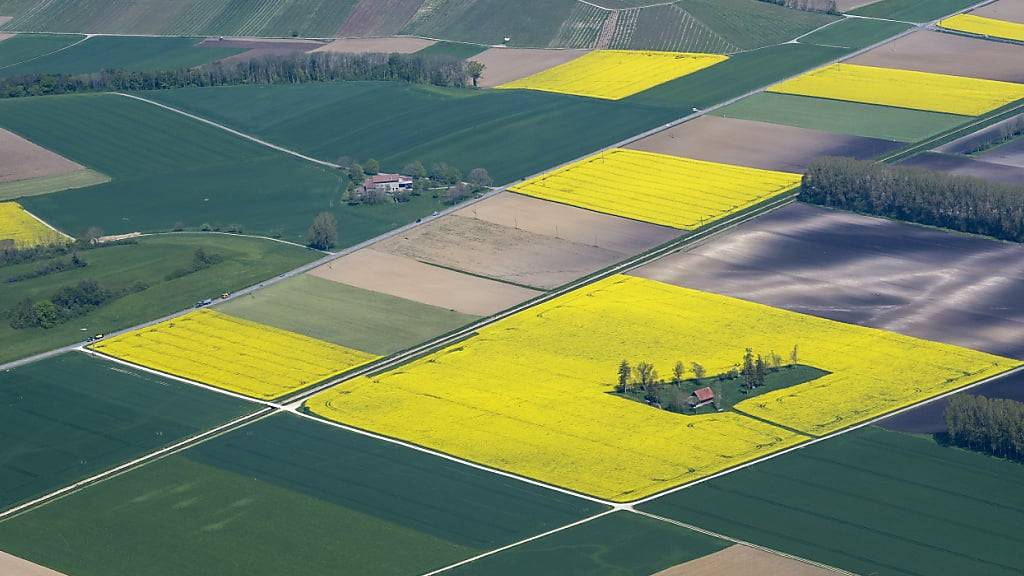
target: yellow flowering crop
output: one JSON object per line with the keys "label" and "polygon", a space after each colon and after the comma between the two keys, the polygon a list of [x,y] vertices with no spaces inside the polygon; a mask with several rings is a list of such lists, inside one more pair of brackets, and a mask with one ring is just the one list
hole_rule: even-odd
{"label": "yellow flowering crop", "polygon": [[1021,41],[1024,41],[1024,24],[967,14],[961,14],[940,21],[939,26],[947,29],[992,37]]}
{"label": "yellow flowering crop", "polygon": [[656,153],[626,149],[615,149],[598,154],[516,185],[509,189],[519,193],[610,214],[687,230],[694,229],[788,191],[800,185],[801,175],[696,160]]}
{"label": "yellow flowering crop", "polygon": [[40,245],[58,243],[67,241],[68,237],[43,223],[24,210],[21,205],[15,202],[0,202],[0,241],[7,240],[13,240],[17,248],[25,248]]}
{"label": "yellow flowering crop", "polygon": [[714,54],[619,50],[596,50],[570,61],[521,79],[498,86],[503,89],[528,89],[615,100],[621,99],[683,76],[690,74],[728,59],[725,55]]}
{"label": "yellow flowering crop", "polygon": [[[732,368],[748,346],[762,353],[774,350],[785,356],[798,343],[801,362],[834,372],[822,378],[783,390],[784,401],[765,395],[744,402],[748,411],[817,433],[844,426],[1007,369],[1015,362],[986,354],[841,323],[630,276],[614,276],[483,328],[477,336],[384,374],[341,384],[310,399],[306,407],[323,417],[398,438],[493,467],[610,500],[627,502],[694,480],[809,439],[734,411],[692,416],[663,411],[612,395],[620,360],[651,361],[666,377],[677,360],[701,363],[711,375]],[[767,399],[770,409],[757,407]]]}
{"label": "yellow flowering crop", "polygon": [[259,399],[270,400],[283,396],[375,359],[376,356],[291,332],[234,317],[207,309],[203,309],[138,330],[95,343],[90,348],[108,355],[160,371],[186,378]]}
{"label": "yellow flowering crop", "polygon": [[1024,84],[905,70],[882,68],[841,63],[831,65],[775,85],[768,91],[791,94],[971,116],[980,115],[1024,97]]}

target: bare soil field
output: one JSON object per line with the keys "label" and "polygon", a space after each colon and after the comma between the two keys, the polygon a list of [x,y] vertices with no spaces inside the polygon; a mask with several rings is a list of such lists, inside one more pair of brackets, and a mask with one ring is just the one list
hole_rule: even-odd
{"label": "bare soil field", "polygon": [[486,67],[480,79],[480,87],[492,87],[523,78],[555,66],[575,59],[587,53],[589,50],[569,49],[548,49],[502,48],[498,47],[489,49],[471,59],[483,63]]}
{"label": "bare soil field", "polygon": [[715,292],[769,305],[849,323],[870,326],[1003,355],[1024,359],[1024,310],[1020,305],[1020,295],[1024,293],[1024,246],[954,233],[797,203],[771,213],[716,238],[714,242],[653,262],[632,274],[701,290]]}
{"label": "bare soil field", "polygon": [[365,52],[404,53],[413,53],[433,45],[436,41],[410,37],[386,37],[384,38],[340,38],[320,47],[314,50],[320,52],[336,52],[359,53]]}
{"label": "bare soil field", "polygon": [[605,214],[509,192],[504,192],[455,212],[459,216],[470,217],[500,225],[581,244],[595,246],[627,255],[638,254],[680,236],[681,231],[671,228]]}
{"label": "bare soil field", "polygon": [[[0,25],[6,24],[7,23],[13,19],[13,17],[11,16],[0,16]],[[9,37],[12,35],[7,35],[5,36]]]}
{"label": "bare soil field", "polygon": [[[0,42],[1,42],[10,38],[14,36],[14,34],[8,33],[0,33]],[[1,26],[5,22],[1,16],[0,19],[0,24]],[[7,17],[8,21],[11,17]]]}
{"label": "bare soil field", "polygon": [[[943,413],[951,397],[946,397],[880,421],[878,425],[889,430],[918,434],[937,434],[946,432],[946,425]],[[996,399],[1010,399],[1024,402],[1024,373],[1018,373],[1014,374],[959,393],[963,394],[978,395]]]}
{"label": "bare soil field", "polygon": [[861,159],[870,159],[901,146],[901,143],[754,121],[706,115],[630,144],[627,148],[716,162],[766,169],[793,172],[803,172],[809,163],[821,156],[844,156]]}
{"label": "bare soil field", "polygon": [[930,151],[948,154],[967,154],[978,146],[992,141],[998,138],[1001,134],[1004,128],[1024,117],[1024,113],[996,123],[986,127],[980,130],[957,139],[935,148]]}
{"label": "bare soil field", "polygon": [[404,234],[383,241],[373,246],[378,250],[428,263],[510,283],[542,289],[550,289],[610,265],[623,259],[624,254],[602,248],[543,235],[470,217],[449,216],[415,228]]}
{"label": "bare soil field", "polygon": [[845,12],[874,3],[880,0],[837,0],[836,5],[837,9],[841,12]]}
{"label": "bare soil field", "polygon": [[64,576],[63,574],[36,564],[0,551],[0,573],[4,576]]}
{"label": "bare soil field", "polygon": [[386,36],[396,34],[402,30],[423,3],[423,0],[360,0],[336,34],[341,37]]}
{"label": "bare soil field", "polygon": [[229,37],[222,40],[215,38],[208,38],[198,44],[202,47],[239,48],[247,49],[246,51],[220,60],[225,63],[245,61],[270,55],[280,55],[309,52],[324,46],[324,43],[306,40],[296,39],[233,38]]}
{"label": "bare soil field", "polygon": [[923,30],[906,36],[851,59],[849,63],[889,68],[893,68],[1014,82],[1024,82],[1024,46],[992,41],[946,33]]}
{"label": "bare soil field", "polygon": [[913,157],[901,163],[901,165],[939,171],[964,176],[971,176],[1008,184],[1021,185],[1024,181],[1024,168],[974,159],[966,156],[928,152]]}
{"label": "bare soil field", "polygon": [[490,315],[537,296],[540,292],[468,275],[430,265],[411,259],[370,249],[363,249],[312,270],[310,274],[330,280],[463,313],[484,316]]}
{"label": "bare soil field", "polygon": [[979,16],[1015,22],[1024,23],[1024,4],[1019,0],[1000,0],[980,8],[971,12],[971,14]]}
{"label": "bare soil field", "polygon": [[84,167],[53,152],[39,146],[7,130],[0,129],[0,182],[10,182],[40,177],[71,173],[84,169]]}
{"label": "bare soil field", "polygon": [[826,576],[835,575],[833,571],[747,546],[736,544],[725,549],[687,562],[659,572],[653,576]]}
{"label": "bare soil field", "polygon": [[[986,162],[1012,166],[1024,169],[1024,138],[1020,138],[1002,145],[979,154],[976,157]],[[1024,179],[1017,183],[1024,184]]]}

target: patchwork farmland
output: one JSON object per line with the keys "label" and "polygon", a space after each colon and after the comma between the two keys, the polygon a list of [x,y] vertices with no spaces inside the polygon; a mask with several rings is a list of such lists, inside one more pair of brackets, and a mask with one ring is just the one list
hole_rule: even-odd
{"label": "patchwork farmland", "polygon": [[1019,465],[1024,361],[1022,161],[1024,86],[1019,0],[672,0],[289,0],[284,2],[0,0],[0,407],[9,441],[0,458],[0,572],[64,576],[327,574],[438,576],[450,574],[634,575],[1013,574],[1020,572]]}

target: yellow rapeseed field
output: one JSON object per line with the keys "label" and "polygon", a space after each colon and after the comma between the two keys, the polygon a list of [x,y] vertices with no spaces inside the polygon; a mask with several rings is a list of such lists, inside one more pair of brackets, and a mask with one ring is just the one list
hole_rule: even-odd
{"label": "yellow rapeseed field", "polygon": [[967,14],[961,14],[943,20],[938,23],[940,27],[952,30],[987,36],[1020,41],[1024,41],[1024,24]]}
{"label": "yellow rapeseed field", "polygon": [[666,377],[677,360],[702,363],[711,375],[731,368],[747,347],[785,354],[799,343],[801,362],[834,372],[818,380],[750,400],[749,412],[815,433],[827,432],[1009,368],[1015,362],[986,354],[836,322],[620,274],[490,325],[475,337],[381,375],[348,382],[312,397],[306,407],[323,417],[412,442],[476,462],[610,500],[631,501],[705,476],[809,439],[736,412],[691,416],[663,411],[612,395],[619,360],[651,361]]}
{"label": "yellow rapeseed field", "polygon": [[728,59],[726,55],[715,54],[622,50],[597,50],[565,63],[521,79],[497,86],[502,89],[528,89],[616,100],[624,98],[677,78],[690,74]]}
{"label": "yellow rapeseed field", "polygon": [[831,65],[775,85],[768,91],[897,107],[972,116],[980,115],[1024,97],[1024,84],[930,73],[840,63]]}
{"label": "yellow rapeseed field", "polygon": [[258,399],[272,400],[373,360],[376,356],[291,332],[234,317],[207,309],[203,309],[141,329],[92,344],[90,348],[108,355],[160,371],[207,384]]}
{"label": "yellow rapeseed field", "polygon": [[13,240],[16,247],[25,248],[40,245],[64,242],[68,240],[67,236],[51,228],[35,218],[21,207],[17,202],[0,202],[0,242],[7,240]]}
{"label": "yellow rapeseed field", "polygon": [[657,153],[615,148],[510,187],[515,192],[601,212],[686,230],[691,230],[793,189],[800,184],[801,175],[695,160]]}

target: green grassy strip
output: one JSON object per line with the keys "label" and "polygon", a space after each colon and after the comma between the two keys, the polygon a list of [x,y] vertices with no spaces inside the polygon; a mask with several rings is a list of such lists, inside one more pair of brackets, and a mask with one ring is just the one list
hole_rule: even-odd
{"label": "green grassy strip", "polygon": [[877,20],[848,18],[800,38],[799,42],[803,43],[859,49],[866,48],[909,29],[911,25],[906,23]]}
{"label": "green grassy strip", "polygon": [[855,15],[869,17],[908,21],[918,23],[928,22],[953,13],[978,3],[978,0],[882,0],[854,10],[848,13]]}
{"label": "green grassy strip", "polygon": [[0,183],[0,200],[10,200],[22,197],[41,195],[71,189],[87,187],[108,182],[110,178],[103,174],[87,169],[82,169],[71,173],[40,177],[16,181]]}
{"label": "green grassy strip", "polygon": [[427,56],[448,56],[466,59],[485,51],[488,47],[483,45],[466,43],[439,41],[432,45],[418,51],[417,54]]}

